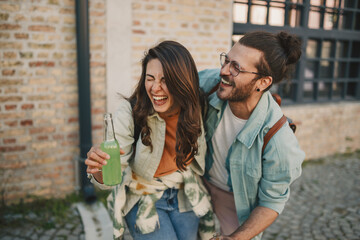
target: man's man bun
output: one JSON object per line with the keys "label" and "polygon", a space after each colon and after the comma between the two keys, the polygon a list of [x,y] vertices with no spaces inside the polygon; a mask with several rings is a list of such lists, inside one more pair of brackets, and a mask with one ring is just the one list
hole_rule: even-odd
{"label": "man's man bun", "polygon": [[288,65],[293,64],[297,62],[301,56],[301,42],[297,37],[286,32],[283,31],[277,34],[277,38],[280,44],[284,50],[285,55],[286,53],[287,59],[286,64]]}

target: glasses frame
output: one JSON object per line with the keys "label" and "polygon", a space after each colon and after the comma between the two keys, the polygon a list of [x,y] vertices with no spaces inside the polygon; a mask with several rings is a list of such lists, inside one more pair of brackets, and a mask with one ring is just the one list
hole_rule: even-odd
{"label": "glasses frame", "polygon": [[[240,64],[235,61],[229,61],[227,64],[225,60],[228,59],[227,54],[223,52],[220,55],[220,62],[221,68],[222,68],[228,64],[229,62],[230,64],[229,70],[232,76],[234,77],[238,76],[240,72],[243,73],[248,73],[255,74],[260,76],[264,76],[265,75],[260,73],[248,71],[242,70],[240,70]],[[231,66],[235,64],[238,67]],[[224,62],[223,63],[222,58],[224,58]],[[235,72],[235,73],[233,72],[234,70]]]}

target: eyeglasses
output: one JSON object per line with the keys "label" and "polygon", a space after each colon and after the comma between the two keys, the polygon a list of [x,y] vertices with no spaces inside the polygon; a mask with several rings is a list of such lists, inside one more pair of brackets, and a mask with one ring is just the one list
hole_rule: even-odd
{"label": "eyeglasses", "polygon": [[227,58],[227,54],[223,52],[223,53],[220,54],[220,63],[222,68],[228,64],[230,63],[229,70],[232,76],[235,77],[241,72],[242,73],[248,73],[260,75],[264,75],[256,72],[252,72],[248,71],[240,70],[240,66],[237,62],[233,61],[230,61],[228,57]]}

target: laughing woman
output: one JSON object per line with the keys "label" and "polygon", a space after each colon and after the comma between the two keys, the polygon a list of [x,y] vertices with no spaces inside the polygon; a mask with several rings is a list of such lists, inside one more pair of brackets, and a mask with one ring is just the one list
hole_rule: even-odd
{"label": "laughing woman", "polygon": [[[213,231],[212,210],[208,195],[202,184],[199,176],[203,175],[205,166],[204,157],[206,146],[201,116],[201,95],[199,91],[199,80],[195,64],[188,50],[179,43],[172,41],[164,41],[148,51],[142,61],[142,73],[136,89],[130,98],[121,100],[118,111],[114,119],[115,136],[124,152],[121,158],[124,170],[122,183],[114,187],[108,199],[108,204],[114,225],[114,239],[121,238],[124,231],[123,216],[134,240],[151,239],[182,239],[186,240],[197,239],[198,230],[202,239],[210,239]],[[91,181],[103,190],[111,188],[103,185],[101,168],[107,162],[106,154],[94,146],[89,152],[86,160],[87,172],[93,176]],[[135,129],[139,129],[139,135],[135,134]]]}

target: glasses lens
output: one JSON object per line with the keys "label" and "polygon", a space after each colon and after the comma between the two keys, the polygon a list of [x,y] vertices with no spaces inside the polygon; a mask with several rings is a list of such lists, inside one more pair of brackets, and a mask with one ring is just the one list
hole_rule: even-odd
{"label": "glasses lens", "polygon": [[233,76],[235,77],[239,74],[240,70],[240,68],[239,66],[236,62],[232,62],[231,61],[229,70],[232,75]]}
{"label": "glasses lens", "polygon": [[221,66],[223,66],[225,62],[225,55],[226,54],[222,53],[220,55],[220,62]]}

